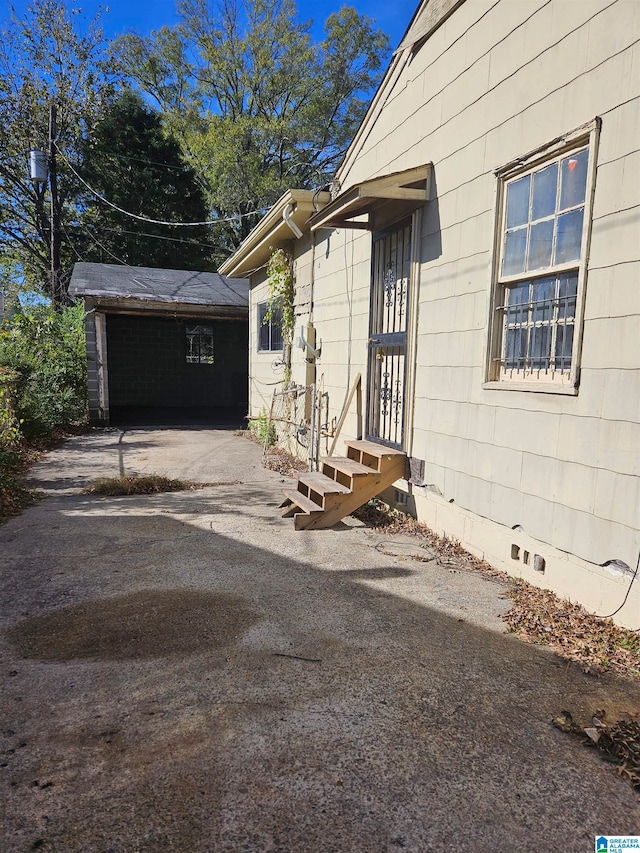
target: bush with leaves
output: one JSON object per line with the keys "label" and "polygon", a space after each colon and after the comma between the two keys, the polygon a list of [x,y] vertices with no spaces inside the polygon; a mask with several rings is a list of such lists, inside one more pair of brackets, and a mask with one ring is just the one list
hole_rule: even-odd
{"label": "bush with leaves", "polygon": [[47,435],[85,420],[87,411],[86,384],[86,359],[83,306],[75,305],[58,314],[46,305],[28,307],[14,314],[0,329],[0,366],[11,368],[16,374],[13,405],[24,437]]}

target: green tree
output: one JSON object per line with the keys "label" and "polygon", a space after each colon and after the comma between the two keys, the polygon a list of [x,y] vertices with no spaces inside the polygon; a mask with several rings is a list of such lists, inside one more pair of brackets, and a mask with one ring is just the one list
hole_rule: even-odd
{"label": "green tree", "polygon": [[207,193],[211,208],[220,219],[237,218],[216,228],[216,240],[223,256],[239,244],[260,217],[258,212],[271,205],[287,187],[319,188],[331,178],[363,116],[388,51],[388,38],[367,18],[348,6],[326,19],[324,39],[318,43],[311,39],[309,22],[300,22],[294,0],[223,0],[215,8],[206,0],[182,0],[178,6],[182,21],[176,28],[164,28],[150,38],[128,35],[116,42],[115,57],[120,69],[146,94],[153,97],[163,112],[167,124],[179,140]]}
{"label": "green tree", "polygon": [[[64,234],[52,228],[50,204],[45,186],[32,183],[28,174],[28,151],[33,148],[48,149],[50,105],[57,107],[57,145],[62,153],[75,151],[84,129],[100,112],[103,100],[112,90],[103,53],[104,42],[98,21],[90,22],[81,33],[79,10],[68,12],[62,0],[34,0],[22,18],[12,17],[0,31],[0,266],[3,280],[49,293],[51,284],[49,277],[52,233],[60,245],[60,265],[68,272],[72,262],[72,254]],[[56,200],[62,223],[68,221],[78,187],[63,158],[59,157]],[[66,290],[64,278],[61,290]]]}
{"label": "green tree", "polygon": [[[125,89],[104,109],[79,147],[79,154],[82,165],[79,173],[90,187],[119,208],[142,217],[173,222],[202,222],[210,218],[202,187],[184,160],[178,141],[163,131],[161,115],[144,104],[140,95]],[[214,269],[207,227],[169,227],[131,218],[100,200],[85,187],[77,221],[77,248],[85,260],[109,262],[120,260],[132,265],[186,269]]]}

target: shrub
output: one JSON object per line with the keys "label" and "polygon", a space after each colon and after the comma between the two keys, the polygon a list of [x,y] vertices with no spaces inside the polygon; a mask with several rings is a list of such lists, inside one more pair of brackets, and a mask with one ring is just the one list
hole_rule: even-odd
{"label": "shrub", "polygon": [[27,437],[50,434],[66,427],[84,421],[87,413],[86,390],[86,357],[84,327],[84,311],[82,305],[75,305],[58,314],[46,306],[33,306],[15,314],[4,324],[0,333],[0,365],[10,368],[17,374],[13,403],[22,433]]}
{"label": "shrub", "polygon": [[262,444],[268,447],[275,445],[277,441],[277,435],[273,423],[271,423],[265,407],[263,407],[260,412],[257,418],[249,421],[248,429],[253,436]]}

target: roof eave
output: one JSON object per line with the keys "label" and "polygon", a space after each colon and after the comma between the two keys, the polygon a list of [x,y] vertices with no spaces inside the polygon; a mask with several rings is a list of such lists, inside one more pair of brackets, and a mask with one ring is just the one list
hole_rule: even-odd
{"label": "roof eave", "polygon": [[282,217],[286,208],[289,204],[293,208],[290,218],[303,233],[309,232],[308,220],[310,215],[331,201],[329,193],[309,190],[300,190],[292,189],[283,194],[245,239],[238,248],[219,268],[220,274],[233,278],[241,278],[246,277],[266,263],[273,249],[281,247],[296,237]]}

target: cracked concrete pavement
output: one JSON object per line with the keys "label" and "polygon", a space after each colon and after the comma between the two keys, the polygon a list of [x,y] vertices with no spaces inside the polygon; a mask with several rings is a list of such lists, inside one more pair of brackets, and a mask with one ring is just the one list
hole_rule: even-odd
{"label": "cracked concrete pavement", "polygon": [[[579,721],[604,708],[610,717],[640,711],[639,687],[614,677],[594,678],[542,648],[530,646],[504,633],[505,586],[494,578],[410,559],[415,543],[371,531],[351,518],[327,531],[295,531],[277,510],[284,478],[261,467],[260,448],[228,430],[100,430],[70,439],[32,468],[29,481],[47,491],[46,499],[0,528],[2,595],[0,649],[0,784],[2,788],[2,852],[121,853],[172,851],[280,851],[290,853],[397,851],[593,851],[596,834],[633,835],[640,830],[638,795],[609,765],[549,724],[565,708]],[[91,497],[80,492],[96,476],[154,472],[213,484],[199,491],[119,498]]]}

